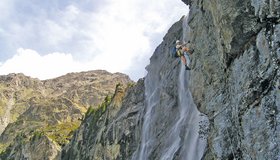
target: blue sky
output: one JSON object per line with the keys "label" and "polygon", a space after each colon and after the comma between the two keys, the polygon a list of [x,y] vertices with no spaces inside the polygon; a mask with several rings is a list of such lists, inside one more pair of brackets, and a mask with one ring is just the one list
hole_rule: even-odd
{"label": "blue sky", "polygon": [[159,45],[170,26],[188,13],[188,9],[186,5],[179,0],[163,0],[159,1],[143,0],[50,0],[46,1],[32,0],[0,0],[0,75],[11,73],[23,73],[29,76],[41,79],[47,79],[56,77],[71,72],[76,72],[99,69],[103,69],[113,72],[121,72],[129,75],[134,80],[144,77],[146,73],[145,66],[149,64],[149,59],[158,44]]}

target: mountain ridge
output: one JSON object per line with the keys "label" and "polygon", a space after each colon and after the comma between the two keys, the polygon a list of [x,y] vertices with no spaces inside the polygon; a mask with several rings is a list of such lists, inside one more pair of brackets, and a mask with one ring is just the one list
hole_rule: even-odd
{"label": "mountain ridge", "polygon": [[[24,147],[15,139],[21,139],[32,147],[31,138],[37,135],[42,135],[43,141],[60,150],[49,152],[59,154],[61,148],[69,139],[74,130],[78,128],[85,113],[89,107],[98,108],[99,106],[106,96],[114,95],[115,87],[119,84],[131,84],[135,83],[126,75],[121,73],[115,73],[115,74],[102,70],[94,70],[96,71],[91,71],[75,73],[70,73],[53,79],[40,81],[39,79],[29,77],[22,74],[12,74],[0,76],[1,104],[1,109],[7,111],[1,115],[1,127],[2,133],[0,137],[0,148],[2,153],[2,157],[17,158],[15,157],[11,157],[12,153],[20,157],[24,156],[13,150]],[[3,152],[6,150],[13,151],[13,153]],[[38,139],[38,144],[42,140]],[[29,153],[32,155],[37,155],[35,154]]]}

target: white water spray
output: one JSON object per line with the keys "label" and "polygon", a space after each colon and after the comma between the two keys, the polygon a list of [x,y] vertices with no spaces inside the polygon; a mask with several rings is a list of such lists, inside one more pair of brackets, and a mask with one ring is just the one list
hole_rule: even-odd
{"label": "white water spray", "polygon": [[[162,84],[158,78],[154,75],[150,74],[147,75],[145,83],[146,109],[144,117],[142,131],[141,140],[141,144],[138,149],[134,154],[132,158],[134,160],[145,160],[154,159],[153,156],[156,156],[156,159],[165,160],[171,160],[175,158],[185,160],[200,160],[203,156],[207,143],[205,138],[201,138],[199,134],[200,126],[201,122],[209,124],[207,117],[200,113],[197,108],[193,101],[191,94],[188,88],[188,81],[189,71],[185,71],[185,66],[181,64],[180,72],[178,79],[178,106],[175,106],[177,110],[174,116],[174,118],[170,124],[170,129],[165,131],[165,133],[156,133],[157,129],[153,128],[158,126],[156,124],[160,123],[159,117],[162,116],[155,112],[156,107],[161,107],[161,109],[165,111],[169,111],[168,106],[164,106],[160,105],[161,96],[161,92]],[[155,73],[158,73],[159,68],[155,67],[154,69]],[[159,135],[165,137],[158,138]],[[182,24],[186,26],[186,23]]]}
{"label": "white water spray", "polygon": [[161,157],[162,160],[172,160],[176,153],[180,148],[180,158],[188,160],[200,160],[203,156],[206,145],[207,144],[206,139],[201,138],[199,135],[199,126],[201,122],[207,123],[208,121],[207,117],[201,114],[197,109],[194,103],[190,92],[187,86],[186,76],[185,69],[184,65],[181,65],[181,68],[179,78],[179,86],[178,90],[179,100],[179,107],[178,105],[180,111],[179,116],[180,117],[177,122],[174,126],[168,138],[172,142],[169,148],[168,147]]}
{"label": "white water spray", "polygon": [[147,109],[144,119],[144,121],[142,131],[142,141],[140,149],[139,160],[144,160],[148,159],[149,154],[150,155],[152,143],[153,143],[152,134],[150,130],[151,125],[152,127],[151,123],[153,120],[153,116],[152,111],[159,101],[158,93],[159,94],[158,88],[154,90],[151,95],[147,94],[150,92],[146,92],[146,98],[147,97],[149,97],[147,101],[148,106]]}

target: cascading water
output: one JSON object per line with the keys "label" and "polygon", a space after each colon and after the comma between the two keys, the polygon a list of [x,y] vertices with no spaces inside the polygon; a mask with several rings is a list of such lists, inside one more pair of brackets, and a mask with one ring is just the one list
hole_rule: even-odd
{"label": "cascading water", "polygon": [[183,131],[184,135],[181,139],[182,142],[181,155],[180,157],[187,160],[198,160],[202,158],[205,149],[207,144],[206,137],[202,137],[205,135],[199,135],[199,133],[200,129],[205,129],[207,128],[200,128],[203,122],[204,125],[209,123],[208,119],[206,116],[199,112],[196,106],[193,101],[191,94],[187,86],[186,77],[184,73],[184,68],[182,65],[179,80],[180,81],[179,92],[180,107],[182,112],[181,113],[182,118],[181,127],[184,127]]}
{"label": "cascading water", "polygon": [[[200,160],[203,156],[207,142],[205,137],[201,139],[199,132],[201,128],[200,126],[202,122],[208,125],[208,121],[207,117],[200,113],[194,103],[190,92],[188,88],[188,82],[189,72],[185,70],[185,66],[181,64],[181,66],[178,78],[178,88],[177,92],[178,98],[177,106],[175,106],[176,110],[170,123],[166,130],[156,128],[159,123],[166,123],[161,121],[162,115],[155,111],[158,107],[167,112],[171,110],[172,107],[161,105],[161,93],[164,92],[164,84],[159,76],[152,74],[148,74],[145,81],[146,110],[143,120],[141,143],[139,147],[132,157],[133,160],[146,160],[151,159],[170,160],[174,159],[191,160]],[[160,72],[160,67],[155,64],[153,70],[156,74]],[[186,23],[182,24],[186,26]],[[158,133],[159,130],[162,133]]]}
{"label": "cascading water", "polygon": [[145,116],[142,131],[143,129],[142,136],[142,141],[140,151],[139,159],[143,160],[148,159],[148,155],[150,154],[151,148],[151,144],[153,143],[153,139],[152,138],[150,129],[151,125],[151,123],[150,123],[153,119],[152,111],[154,107],[155,107],[159,100],[158,96],[157,96],[159,92],[157,87],[152,93],[153,94],[146,94],[146,97],[149,97],[147,103],[149,107],[147,107],[147,110]]}

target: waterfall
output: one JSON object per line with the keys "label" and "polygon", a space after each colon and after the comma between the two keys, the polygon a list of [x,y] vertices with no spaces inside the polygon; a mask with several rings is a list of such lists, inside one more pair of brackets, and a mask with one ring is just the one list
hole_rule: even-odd
{"label": "waterfall", "polygon": [[[191,94],[188,88],[187,78],[190,73],[186,73],[184,65],[181,65],[179,78],[178,81],[178,101],[179,99],[178,108],[179,114],[173,117],[178,117],[176,123],[172,127],[168,133],[167,133],[163,143],[169,144],[169,146],[162,149],[159,156],[161,160],[172,160],[176,155],[179,151],[179,159],[185,160],[198,160],[202,158],[206,145],[206,138],[200,137],[199,132],[201,123],[208,123],[207,117],[202,114],[197,110],[196,106],[193,101]],[[144,115],[144,119],[142,131],[142,135],[141,144],[139,150],[134,154],[133,159],[136,160],[148,160],[154,145],[152,144],[156,141],[155,134],[151,130],[156,119],[157,118],[153,117],[157,115],[153,111],[159,102],[159,94],[160,90],[158,87],[154,90],[148,87],[148,91],[146,94],[147,101],[146,114]]]}
{"label": "waterfall", "polygon": [[180,73],[179,78],[179,86],[178,90],[179,100],[179,112],[180,110],[179,117],[180,117],[177,122],[174,126],[168,138],[171,143],[170,147],[166,149],[163,153],[164,153],[161,157],[162,160],[170,160],[174,157],[176,152],[180,149],[180,159],[193,160],[198,160],[202,158],[207,143],[205,136],[204,138],[199,135],[200,123],[204,123],[208,124],[208,120],[206,116],[200,113],[194,103],[190,92],[188,88],[187,78],[184,65],[181,65]]}
{"label": "waterfall", "polygon": [[[180,85],[179,89],[180,107],[185,108],[181,110],[184,113],[180,115],[183,115],[183,123],[184,131],[183,129],[184,136],[182,139],[183,143],[182,148],[181,147],[182,151],[181,157],[184,159],[191,160],[197,160],[201,159],[204,153],[207,144],[206,137],[202,137],[205,135],[199,135],[200,130],[207,129],[205,128],[201,128],[202,123],[203,124],[208,126],[205,127],[208,127],[209,122],[207,117],[198,111],[198,110],[192,98],[191,93],[188,88],[185,76],[182,74],[180,74]],[[180,71],[184,70],[183,66]]]}
{"label": "waterfall", "polygon": [[153,94],[147,94],[150,92],[146,92],[146,96],[147,97],[149,97],[147,101],[147,109],[146,113],[144,117],[144,121],[142,131],[142,141],[141,145],[140,150],[139,160],[146,160],[150,154],[151,148],[153,141],[152,135],[151,134],[150,127],[152,126],[150,122],[152,122],[153,118],[152,109],[155,107],[159,100],[158,96],[157,96],[159,92],[158,88],[151,93]]}
{"label": "waterfall", "polygon": [[[199,112],[192,98],[191,92],[188,88],[188,80],[190,72],[185,70],[185,66],[181,63],[179,75],[177,81],[177,88],[178,102],[174,114],[172,119],[168,119],[171,121],[167,129],[162,133],[157,133],[157,124],[161,123],[160,119],[162,115],[155,111],[157,107],[167,112],[171,110],[169,106],[161,105],[161,94],[164,90],[164,84],[156,74],[148,74],[145,81],[145,88],[146,104],[143,120],[141,143],[133,155],[132,160],[147,160],[151,159],[170,160],[174,159],[191,160],[200,160],[203,156],[207,142],[205,137],[203,138],[199,133],[202,127],[200,127],[202,123],[207,127],[209,122],[206,116]],[[153,69],[153,73],[159,73],[160,68],[159,65],[155,65]],[[162,136],[160,139],[158,135]],[[186,23],[182,24],[186,26]]]}

